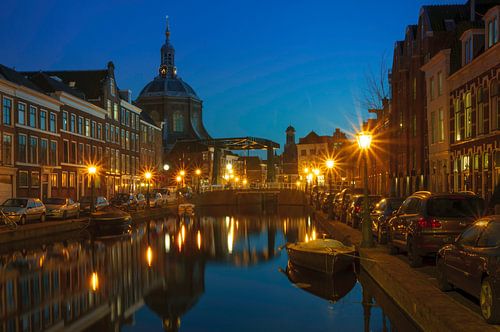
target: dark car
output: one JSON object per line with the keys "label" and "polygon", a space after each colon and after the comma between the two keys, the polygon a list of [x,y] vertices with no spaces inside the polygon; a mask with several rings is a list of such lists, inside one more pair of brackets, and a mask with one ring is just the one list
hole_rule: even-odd
{"label": "dark car", "polygon": [[390,218],[394,211],[398,210],[404,200],[403,198],[392,197],[381,199],[374,207],[371,212],[370,217],[372,224],[372,232],[376,239],[378,243],[383,244],[387,243],[387,222]]}
{"label": "dark car", "polygon": [[340,199],[335,212],[336,216],[343,222],[346,222],[347,216],[347,209],[351,200],[352,196],[358,194],[358,195],[363,194],[364,194],[364,189],[362,188],[346,188],[341,191],[340,195]]}
{"label": "dark car", "polygon": [[[79,199],[80,206],[80,210],[83,212],[89,213],[90,211],[91,200],[90,196],[84,196]],[[97,196],[96,198],[95,196],[95,210],[97,211],[109,206],[109,204],[106,198],[101,196]]]}
{"label": "dark car", "polygon": [[114,206],[123,210],[137,210],[138,206],[136,197],[132,194],[124,193],[118,193],[120,194],[116,194],[110,201],[110,205]]}
{"label": "dark car", "polygon": [[[350,203],[347,210],[347,218],[346,223],[350,224],[354,228],[358,228],[361,226],[363,214],[363,209],[364,195],[353,195]],[[381,198],[381,196],[375,195],[368,195],[369,207],[370,212],[374,206]]]}
{"label": "dark car", "polygon": [[500,286],[499,282],[500,262],[500,214],[480,219],[462,233],[453,244],[447,245],[440,249],[436,257],[438,287],[445,292],[455,287],[461,289],[479,299],[482,314],[487,323],[500,323]]}
{"label": "dark car", "polygon": [[325,213],[333,212],[333,209],[334,199],[336,195],[335,193],[331,192],[332,193],[326,192],[322,199],[321,206],[322,211]]}
{"label": "dark car", "polygon": [[339,212],[339,207],[341,203],[342,192],[339,192],[337,193],[336,193],[333,199],[333,217],[336,219],[340,218]]}
{"label": "dark car", "polygon": [[388,224],[388,241],[391,254],[395,254],[401,250],[407,252],[411,267],[421,266],[423,257],[430,254],[434,254],[444,245],[450,243],[467,227],[483,214],[485,207],[484,200],[478,196],[465,193],[437,194],[425,191],[415,193],[406,199],[396,213],[390,220]]}

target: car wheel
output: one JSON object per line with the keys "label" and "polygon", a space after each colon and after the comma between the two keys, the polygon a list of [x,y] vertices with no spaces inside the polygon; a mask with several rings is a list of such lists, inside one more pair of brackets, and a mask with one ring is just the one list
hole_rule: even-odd
{"label": "car wheel", "polygon": [[493,324],[500,322],[500,304],[497,300],[497,291],[489,276],[483,279],[481,286],[480,301],[481,313],[486,322]]}
{"label": "car wheel", "polygon": [[45,213],[42,213],[41,217],[40,218],[40,222],[42,223],[46,221],[46,217]]}
{"label": "car wheel", "polygon": [[445,267],[443,259],[438,257],[436,264],[437,276],[437,280],[438,288],[442,291],[450,291],[454,288],[453,287],[448,281],[446,274]]}
{"label": "car wheel", "polygon": [[413,238],[409,238],[407,241],[407,251],[408,255],[409,263],[411,267],[418,267],[422,266],[422,256],[418,255]]}
{"label": "car wheel", "polygon": [[21,225],[25,225],[26,223],[26,216],[24,215],[20,218],[19,222]]}

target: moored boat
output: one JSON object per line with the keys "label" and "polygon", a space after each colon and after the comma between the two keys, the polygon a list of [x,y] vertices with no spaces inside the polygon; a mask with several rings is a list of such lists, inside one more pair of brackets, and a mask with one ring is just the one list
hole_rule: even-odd
{"label": "moored boat", "polygon": [[109,206],[101,210],[94,212],[90,215],[90,225],[95,227],[102,228],[126,228],[130,227],[132,219],[130,214],[119,209],[114,207]]}
{"label": "moored boat", "polygon": [[354,246],[347,246],[339,241],[331,239],[318,239],[305,242],[288,243],[286,246],[289,258],[292,263],[298,266],[312,270],[330,274],[334,274],[351,266],[354,260],[356,252]]}
{"label": "moored boat", "polygon": [[178,215],[182,216],[190,216],[194,215],[195,211],[195,205],[191,203],[184,203],[178,205]]}

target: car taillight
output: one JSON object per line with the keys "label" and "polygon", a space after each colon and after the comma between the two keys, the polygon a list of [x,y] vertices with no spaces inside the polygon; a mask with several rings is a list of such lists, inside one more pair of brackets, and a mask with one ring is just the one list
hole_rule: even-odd
{"label": "car taillight", "polygon": [[441,226],[441,222],[435,219],[431,218],[420,218],[418,221],[418,223],[419,227],[424,228],[440,228]]}
{"label": "car taillight", "polygon": [[355,209],[354,209],[356,213],[359,213],[361,209],[361,207],[359,206],[355,206]]}

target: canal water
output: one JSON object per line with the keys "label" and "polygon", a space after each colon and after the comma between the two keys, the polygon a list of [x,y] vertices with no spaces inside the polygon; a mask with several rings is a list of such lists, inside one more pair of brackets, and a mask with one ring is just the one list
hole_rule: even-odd
{"label": "canal water", "polygon": [[46,239],[39,239],[25,243],[15,243],[0,246],[0,297],[1,331],[37,331],[50,328],[54,329],[100,331],[116,330],[127,331],[324,331],[328,330],[349,331],[410,331],[416,328],[412,323],[371,279],[356,267],[331,278],[289,265],[286,250],[280,248],[288,242],[302,241],[322,237],[322,232],[309,216],[288,209],[274,216],[226,214],[222,211],[208,212],[191,219],[165,218],[144,223],[121,235],[99,234],[87,231]]}

